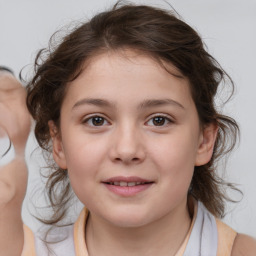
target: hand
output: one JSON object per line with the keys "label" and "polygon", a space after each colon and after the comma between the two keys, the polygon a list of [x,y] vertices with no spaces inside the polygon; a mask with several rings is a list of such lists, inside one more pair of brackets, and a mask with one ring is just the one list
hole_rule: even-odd
{"label": "hand", "polygon": [[23,200],[25,195],[27,180],[27,169],[24,156],[26,143],[30,131],[31,119],[25,103],[26,99],[26,91],[15,77],[9,72],[0,70],[0,124],[1,130],[7,133],[15,149],[15,157],[13,161],[5,165],[0,167],[0,206],[3,207],[6,203],[11,201],[15,198],[18,202],[17,205],[21,206]]}
{"label": "hand", "polygon": [[14,146],[16,155],[20,155],[18,154],[24,155],[26,143],[30,130],[31,123],[31,119],[25,103],[26,99],[26,91],[15,77],[10,73],[6,71],[0,71],[0,125],[7,133]]}
{"label": "hand", "polygon": [[[0,255],[20,255],[22,250],[24,238],[23,229],[23,225],[21,215],[22,203],[26,192],[27,182],[27,167],[25,161],[24,155],[26,143],[30,131],[31,119],[25,103],[26,97],[26,91],[22,86],[15,78],[12,74],[5,71],[0,71],[0,126],[8,135],[15,149],[15,158],[9,163],[0,167],[0,248]],[[15,246],[13,246],[13,241],[15,241]]]}

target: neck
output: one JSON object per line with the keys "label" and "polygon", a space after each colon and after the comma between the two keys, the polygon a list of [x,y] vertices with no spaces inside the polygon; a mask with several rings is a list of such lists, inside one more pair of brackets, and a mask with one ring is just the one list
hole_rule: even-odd
{"label": "neck", "polygon": [[152,223],[143,226],[134,228],[126,228],[114,226],[92,214],[90,214],[87,224],[86,233],[86,240],[88,251],[90,256],[97,256],[101,255],[108,256],[145,256],[143,255],[151,256],[155,255],[164,256],[170,256],[175,255],[185,238],[190,228],[191,221],[186,203],[185,203],[164,217]]}

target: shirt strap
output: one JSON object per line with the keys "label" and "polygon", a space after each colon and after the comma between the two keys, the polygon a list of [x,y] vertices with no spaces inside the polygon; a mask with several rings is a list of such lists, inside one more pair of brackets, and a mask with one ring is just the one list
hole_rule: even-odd
{"label": "shirt strap", "polygon": [[237,232],[235,231],[230,227],[218,219],[216,219],[217,228],[218,232],[218,245],[217,256],[230,256],[232,251],[232,246],[233,248],[234,241],[237,235]]}
{"label": "shirt strap", "polygon": [[31,229],[29,228],[24,224],[23,226],[24,234],[24,244],[21,256],[36,256],[35,244],[34,235]]}
{"label": "shirt strap", "polygon": [[75,248],[76,256],[89,256],[88,253],[85,241],[85,230],[86,222],[88,215],[88,211],[85,207],[81,212],[77,220],[74,225],[74,244]]}
{"label": "shirt strap", "polygon": [[191,199],[190,203],[191,202],[192,202],[194,209],[190,209],[190,214],[193,216],[191,224],[188,232],[181,246],[178,251],[175,255],[176,256],[183,256],[187,245],[192,231],[194,226],[197,214],[198,209],[198,205],[197,201],[192,198]]}

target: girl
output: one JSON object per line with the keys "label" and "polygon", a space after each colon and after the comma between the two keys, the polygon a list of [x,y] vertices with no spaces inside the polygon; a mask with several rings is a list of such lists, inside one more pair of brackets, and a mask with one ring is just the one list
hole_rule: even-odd
{"label": "girl", "polygon": [[[159,255],[163,256],[176,255],[255,255],[256,242],[251,238],[237,233],[218,219],[224,215],[226,197],[223,193],[224,182],[216,175],[216,161],[233,148],[239,127],[234,120],[217,112],[213,101],[219,85],[225,78],[230,79],[214,58],[206,52],[201,39],[195,31],[185,23],[166,11],[147,6],[117,5],[111,10],[97,15],[88,22],[78,27],[56,47],[40,51],[36,60],[36,74],[28,86],[27,106],[36,123],[35,134],[39,145],[49,154],[47,159],[51,169],[46,187],[53,212],[51,219],[44,222],[56,226],[66,214],[73,191],[85,207],[74,225],[54,230],[46,236],[47,244],[24,225],[24,245],[18,206],[22,201],[25,183],[15,182],[13,196],[3,198],[1,219],[7,223],[1,231],[3,253],[9,255],[40,255],[52,253],[59,255],[128,255]],[[17,249],[7,245],[10,239],[4,238],[4,232],[9,232],[9,237],[17,236]],[[7,166],[5,171],[10,177],[9,181],[16,176],[8,173],[18,167]],[[22,139],[28,134],[20,132]],[[3,188],[7,195],[8,188]],[[51,154],[54,160],[51,164]]]}

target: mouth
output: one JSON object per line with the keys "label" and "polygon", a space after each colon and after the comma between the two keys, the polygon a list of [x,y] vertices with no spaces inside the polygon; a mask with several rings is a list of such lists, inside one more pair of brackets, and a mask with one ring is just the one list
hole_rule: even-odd
{"label": "mouth", "polygon": [[129,196],[133,196],[148,189],[149,188],[155,183],[154,181],[146,180],[139,177],[113,177],[102,182],[110,191],[120,196],[128,197]]}
{"label": "mouth", "polygon": [[142,185],[153,183],[154,182],[138,182],[140,181],[133,182],[118,181],[114,182],[102,182],[109,185],[111,185],[123,187],[130,187]]}

